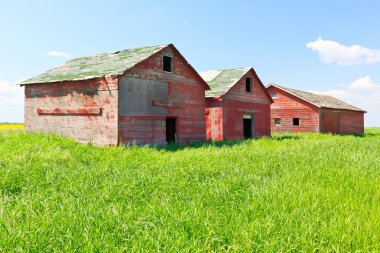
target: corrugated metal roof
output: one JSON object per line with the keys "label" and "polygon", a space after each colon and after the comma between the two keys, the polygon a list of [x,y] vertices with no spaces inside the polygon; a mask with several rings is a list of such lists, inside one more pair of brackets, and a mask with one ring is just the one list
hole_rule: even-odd
{"label": "corrugated metal roof", "polygon": [[218,97],[222,96],[238,82],[251,68],[240,68],[236,69],[232,69],[222,70],[215,71],[215,70],[200,72],[200,74],[208,84],[210,86],[211,90],[206,91],[206,97]]}
{"label": "corrugated metal roof", "polygon": [[344,102],[328,95],[322,95],[316,94],[309,92],[283,87],[276,84],[271,84],[267,87],[273,86],[283,90],[310,103],[320,108],[327,108],[345,110],[349,110],[367,112],[364,110]]}
{"label": "corrugated metal roof", "polygon": [[76,58],[66,62],[62,65],[50,70],[37,76],[26,80],[20,83],[22,85],[41,83],[47,83],[65,81],[69,81],[84,80],[101,77],[107,75],[111,75],[115,76],[123,74],[127,70],[155,53],[168,46],[169,45],[161,45],[157,46],[152,46],[125,50],[112,53],[105,53],[92,56]]}

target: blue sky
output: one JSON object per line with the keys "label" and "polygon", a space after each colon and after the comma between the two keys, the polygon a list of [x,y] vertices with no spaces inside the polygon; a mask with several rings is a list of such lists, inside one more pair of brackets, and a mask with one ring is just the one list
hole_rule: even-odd
{"label": "blue sky", "polygon": [[366,126],[380,126],[380,40],[378,11],[380,7],[380,1],[331,1],[180,1],[70,1],[28,1],[6,0],[1,2],[0,29],[1,33],[0,46],[0,121],[23,122],[23,102],[22,89],[14,85],[17,81],[37,75],[72,58],[106,52],[151,45],[173,43],[196,70],[201,71],[250,66],[254,68],[265,85],[273,83],[292,88],[329,94],[367,110],[365,121]]}

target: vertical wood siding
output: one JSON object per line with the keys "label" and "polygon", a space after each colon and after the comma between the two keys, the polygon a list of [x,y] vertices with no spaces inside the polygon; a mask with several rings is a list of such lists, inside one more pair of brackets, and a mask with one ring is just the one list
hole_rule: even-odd
{"label": "vertical wood siding", "polygon": [[321,123],[320,126],[320,131],[324,133],[349,134],[364,134],[364,113],[356,111],[340,110],[329,109],[323,108],[325,109],[321,109],[320,118]]}

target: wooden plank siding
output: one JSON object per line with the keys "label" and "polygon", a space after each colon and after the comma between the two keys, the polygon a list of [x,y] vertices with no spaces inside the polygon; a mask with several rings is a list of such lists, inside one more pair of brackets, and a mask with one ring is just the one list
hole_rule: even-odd
{"label": "wooden plank siding", "polygon": [[[206,98],[206,106],[209,110],[206,115],[207,129],[207,139],[218,140],[228,140],[243,139],[243,115],[252,115],[254,122],[254,137],[270,136],[271,132],[270,127],[270,108],[271,100],[265,88],[254,71],[251,69],[227,92],[220,99],[216,98]],[[252,81],[251,92],[246,92],[246,79],[248,76]]]}
{"label": "wooden plank siding", "polygon": [[[271,106],[271,130],[274,132],[306,132],[344,134],[363,134],[364,130],[364,112],[360,111],[342,110],[330,108],[320,108],[300,98],[274,86],[269,86],[267,89],[270,94],[277,94],[278,97],[273,98],[274,102]],[[298,126],[293,125],[293,118],[299,118],[300,125]],[[280,125],[275,125],[275,119],[280,119]]]}
{"label": "wooden plank siding", "polygon": [[320,132],[324,133],[347,134],[364,134],[364,112],[344,110],[336,110],[324,108],[320,110]]}
{"label": "wooden plank siding", "polygon": [[[272,86],[268,88],[269,94],[278,94],[278,98],[273,98],[274,103],[271,106],[271,120],[270,118],[271,130],[274,132],[279,132],[283,133],[288,132],[319,132],[319,111],[317,107],[310,104],[282,90]],[[293,118],[299,118],[299,126],[293,126]],[[275,120],[276,118],[280,119],[280,124],[278,125],[275,124]]]}
{"label": "wooden plank siding", "polygon": [[[137,102],[140,106],[137,113],[127,109],[132,106],[129,101],[123,101],[125,94],[120,94],[119,106],[128,108],[120,108],[119,119],[119,139],[126,143],[133,142],[140,144],[166,144],[166,137],[165,133],[167,116],[176,118],[177,143],[186,143],[196,141],[201,141],[206,139],[205,107],[205,88],[203,80],[189,67],[189,65],[178,52],[171,47],[167,47],[161,52],[154,55],[127,71],[124,76],[120,77],[121,81],[120,85],[128,86],[133,77],[137,83],[138,82],[143,90],[143,84],[149,82],[143,80],[152,80],[151,84],[146,84],[147,89],[145,95]],[[171,55],[173,65],[172,72],[167,72],[163,71],[162,62],[163,55]],[[120,92],[128,92],[128,88],[124,91],[122,86]]]}

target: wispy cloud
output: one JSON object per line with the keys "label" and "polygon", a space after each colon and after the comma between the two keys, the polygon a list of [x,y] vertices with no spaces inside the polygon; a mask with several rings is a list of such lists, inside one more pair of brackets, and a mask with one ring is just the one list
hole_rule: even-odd
{"label": "wispy cloud", "polygon": [[0,80],[0,122],[23,122],[24,95],[24,89],[14,83],[4,80]]}
{"label": "wispy cloud", "polygon": [[345,101],[363,109],[367,111],[366,120],[366,126],[380,126],[380,118],[378,117],[380,110],[380,85],[373,81],[370,76],[365,76],[357,79],[350,83],[351,84],[341,85],[336,89],[327,90],[323,91],[312,91],[315,93],[332,96]]}
{"label": "wispy cloud", "polygon": [[61,57],[70,58],[71,56],[71,54],[62,52],[61,51],[53,50],[51,52],[50,50],[47,54],[50,56],[57,57]]}
{"label": "wispy cloud", "polygon": [[320,36],[316,41],[310,42],[306,44],[306,47],[318,52],[320,58],[322,62],[327,63],[331,63],[335,62],[340,65],[351,65],[364,63],[368,64],[378,62],[380,62],[380,50],[373,49],[369,49],[365,47],[358,45],[353,45],[349,46],[343,45],[337,42],[329,40],[323,40]]}

